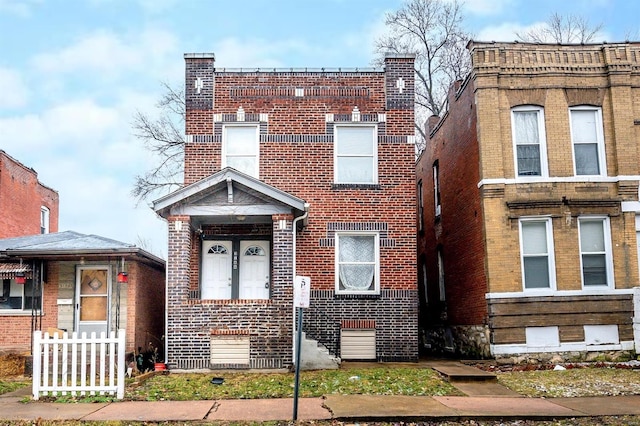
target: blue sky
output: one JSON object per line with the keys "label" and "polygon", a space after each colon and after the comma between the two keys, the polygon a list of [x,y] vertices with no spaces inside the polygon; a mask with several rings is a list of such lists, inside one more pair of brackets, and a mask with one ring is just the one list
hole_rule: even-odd
{"label": "blue sky", "polygon": [[[182,85],[185,52],[214,52],[218,67],[370,67],[374,40],[384,33],[384,13],[401,7],[402,0],[247,0],[236,2],[209,0],[0,0],[0,149],[37,171],[41,182],[60,193],[60,229],[94,234],[140,245],[161,256],[166,257],[166,226],[144,202],[137,206],[129,194],[136,174],[148,168],[155,161],[132,135],[130,118],[137,109],[153,116],[161,91],[160,82]],[[640,33],[640,1],[630,0],[468,0],[464,8],[466,27],[479,40],[512,41],[515,33],[541,24],[552,12],[581,14],[594,23],[601,22],[605,25],[598,39],[611,42],[624,40],[627,35]]]}

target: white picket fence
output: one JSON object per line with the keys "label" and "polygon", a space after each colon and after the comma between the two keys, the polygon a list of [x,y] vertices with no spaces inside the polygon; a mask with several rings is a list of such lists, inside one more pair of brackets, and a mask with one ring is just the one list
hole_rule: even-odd
{"label": "white picket fence", "polygon": [[94,331],[89,337],[83,332],[79,338],[76,331],[69,336],[65,331],[61,338],[57,332],[52,336],[45,332],[35,331],[33,337],[33,399],[38,400],[40,396],[53,395],[90,395],[103,394],[115,395],[119,399],[124,398],[125,372],[125,330],[119,330],[117,334],[112,331],[107,338],[103,331],[98,338]]}

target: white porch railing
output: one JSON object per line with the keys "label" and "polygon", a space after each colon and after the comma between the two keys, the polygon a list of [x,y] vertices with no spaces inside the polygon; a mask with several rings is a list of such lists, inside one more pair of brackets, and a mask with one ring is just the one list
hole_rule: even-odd
{"label": "white porch railing", "polygon": [[115,332],[111,332],[108,337],[102,332],[98,338],[94,331],[88,338],[84,332],[80,337],[74,332],[70,337],[65,331],[61,338],[57,332],[53,336],[35,330],[33,341],[33,399],[38,400],[40,396],[53,395],[87,395],[106,394],[115,395],[119,399],[124,398],[125,370],[125,330],[119,330],[117,337]]}

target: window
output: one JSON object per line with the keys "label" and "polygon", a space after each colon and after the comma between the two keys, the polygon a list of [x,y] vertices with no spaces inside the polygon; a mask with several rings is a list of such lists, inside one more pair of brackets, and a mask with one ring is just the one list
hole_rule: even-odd
{"label": "window", "polygon": [[41,214],[40,218],[41,224],[41,234],[45,234],[49,233],[50,212],[48,208],[42,205],[41,210]]}
{"label": "window", "polygon": [[544,124],[544,114],[542,108],[534,106],[524,106],[512,108],[512,135],[514,143],[516,175],[518,177],[548,176],[546,153],[546,148]]}
{"label": "window", "polygon": [[422,180],[420,180],[419,179],[417,188],[418,192],[417,197],[418,195],[418,220],[419,218],[418,229],[419,231],[423,231],[424,214],[424,210],[423,193],[422,194],[423,187]]}
{"label": "window", "polygon": [[438,275],[439,293],[440,301],[445,301],[446,299],[445,284],[445,280],[444,267],[442,249],[438,247],[437,254]]}
{"label": "window", "polygon": [[336,125],[334,129],[334,179],[336,183],[359,184],[377,184],[377,130],[376,126],[352,125]]}
{"label": "window", "polygon": [[434,193],[435,209],[435,213],[436,217],[441,215],[441,198],[440,194],[439,171],[439,162],[435,161],[433,165],[433,175]]}
{"label": "window", "polygon": [[424,300],[427,305],[429,303],[428,292],[428,282],[427,273],[426,262],[422,260],[422,281],[424,292]]}
{"label": "window", "polygon": [[601,111],[599,108],[587,107],[575,107],[570,109],[570,124],[573,149],[575,173],[577,175],[602,175],[606,174],[606,170],[604,150],[604,140]]}
{"label": "window", "polygon": [[27,279],[26,284],[17,284],[14,279],[2,279],[2,293],[0,296],[0,310],[31,310],[33,306],[37,309],[41,309],[41,290],[35,296],[33,293],[33,280]]}
{"label": "window", "polygon": [[525,290],[538,289],[548,289],[555,288],[555,268],[553,252],[553,247],[552,226],[551,219],[545,218],[536,218],[534,219],[520,219],[520,225],[521,257],[523,282]]}
{"label": "window", "polygon": [[336,294],[379,294],[379,237],[377,233],[371,234],[336,233]]}
{"label": "window", "polygon": [[612,286],[613,282],[613,269],[611,253],[610,231],[608,218],[579,218],[579,235],[581,259],[581,263],[583,287],[602,286]]}
{"label": "window", "polygon": [[223,146],[222,167],[231,167],[241,172],[257,178],[259,173],[259,126],[255,125],[225,125],[223,128]]}

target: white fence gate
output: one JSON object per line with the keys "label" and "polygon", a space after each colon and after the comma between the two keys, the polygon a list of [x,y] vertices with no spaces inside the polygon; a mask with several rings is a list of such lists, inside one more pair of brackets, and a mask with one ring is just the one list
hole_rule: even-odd
{"label": "white fence gate", "polygon": [[125,370],[125,330],[119,330],[117,335],[112,331],[107,338],[103,331],[98,338],[93,331],[88,338],[84,332],[79,338],[75,332],[69,337],[68,333],[64,332],[61,339],[57,332],[52,336],[35,330],[33,337],[33,399],[38,400],[41,395],[87,395],[106,394],[115,395],[119,399],[124,398]]}

